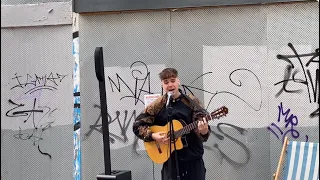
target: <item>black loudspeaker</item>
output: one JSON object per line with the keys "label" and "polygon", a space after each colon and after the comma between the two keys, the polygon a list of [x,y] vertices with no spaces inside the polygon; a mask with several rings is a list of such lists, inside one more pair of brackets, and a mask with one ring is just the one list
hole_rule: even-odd
{"label": "black loudspeaker", "polygon": [[131,175],[131,171],[122,170],[124,171],[113,170],[112,172],[111,170],[111,175],[109,175],[101,174],[97,175],[97,180],[132,180]]}
{"label": "black loudspeaker", "polygon": [[131,171],[123,170],[124,171],[116,170],[111,171],[110,153],[109,132],[108,122],[107,111],[107,102],[106,93],[104,73],[103,52],[103,51],[102,47],[96,47],[94,55],[96,76],[99,82],[100,100],[101,107],[102,125],[103,133],[104,155],[104,160],[105,172],[106,173],[97,175],[97,180],[131,180]]}

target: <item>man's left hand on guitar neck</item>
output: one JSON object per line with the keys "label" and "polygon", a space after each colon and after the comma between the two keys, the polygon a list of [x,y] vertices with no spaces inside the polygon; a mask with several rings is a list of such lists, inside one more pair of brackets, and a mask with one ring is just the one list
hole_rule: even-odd
{"label": "man's left hand on guitar neck", "polygon": [[198,129],[201,135],[207,135],[209,131],[208,123],[205,117],[201,118],[203,119],[199,119],[198,124]]}

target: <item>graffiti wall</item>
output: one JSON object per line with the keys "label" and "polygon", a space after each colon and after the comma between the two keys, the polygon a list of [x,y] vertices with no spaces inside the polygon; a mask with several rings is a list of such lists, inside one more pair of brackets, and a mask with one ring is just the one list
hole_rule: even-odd
{"label": "graffiti wall", "polygon": [[[23,179],[27,180],[42,179],[72,179],[73,145],[73,139],[72,134],[73,130],[72,119],[73,110],[72,91],[73,87],[72,66],[73,68],[72,55],[72,38],[71,33],[71,19],[63,25],[55,26],[39,26],[17,27],[15,28],[2,26],[1,31],[1,179]],[[41,8],[50,8],[62,10],[61,4],[56,4],[52,7],[49,5],[41,5]],[[39,15],[44,16],[39,12],[34,14],[33,18],[37,19]],[[13,22],[8,20],[14,17],[8,17],[7,22]],[[51,13],[47,15],[51,19]],[[36,5],[31,8],[37,9]],[[63,3],[63,8],[67,5]],[[71,9],[71,3],[68,7]],[[19,23],[26,19],[22,19]]]}
{"label": "graffiti wall", "polygon": [[229,112],[227,116],[211,122],[212,133],[205,145],[204,159],[207,170],[207,179],[231,180],[238,179],[266,180],[271,178],[276,169],[284,136],[292,140],[319,142],[319,122],[319,17],[318,2],[269,5],[233,7],[221,7],[195,10],[124,13],[104,15],[80,16],[80,63],[81,85],[81,145],[82,179],[93,179],[104,170],[103,156],[102,129],[99,96],[99,88],[94,69],[94,47],[103,47],[105,79],[107,91],[107,107],[110,132],[111,162],[112,170],[132,170],[133,179],[160,179],[161,165],[153,164],[146,154],[142,141],[133,136],[132,127],[133,121],[144,108],[144,94],[162,94],[158,73],[165,67],[177,67],[182,82],[181,89],[186,93],[192,93],[200,98],[209,113],[222,106],[228,106]]}

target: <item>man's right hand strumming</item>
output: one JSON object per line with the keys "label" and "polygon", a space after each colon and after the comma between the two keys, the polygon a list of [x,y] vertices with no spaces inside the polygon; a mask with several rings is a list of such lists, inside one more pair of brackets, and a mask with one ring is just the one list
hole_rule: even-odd
{"label": "man's right hand strumming", "polygon": [[164,144],[168,144],[169,138],[167,136],[165,132],[155,132],[157,133],[152,133],[152,138],[159,143]]}

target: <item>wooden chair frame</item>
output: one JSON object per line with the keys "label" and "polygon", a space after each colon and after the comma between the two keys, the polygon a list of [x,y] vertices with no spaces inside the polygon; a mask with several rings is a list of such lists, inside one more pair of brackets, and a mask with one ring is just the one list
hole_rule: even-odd
{"label": "wooden chair frame", "polygon": [[289,143],[288,138],[289,137],[285,137],[281,152],[280,157],[278,164],[277,169],[275,174],[273,174],[274,180],[279,180],[281,169],[282,163],[283,165],[283,160],[284,160],[287,147]]}

